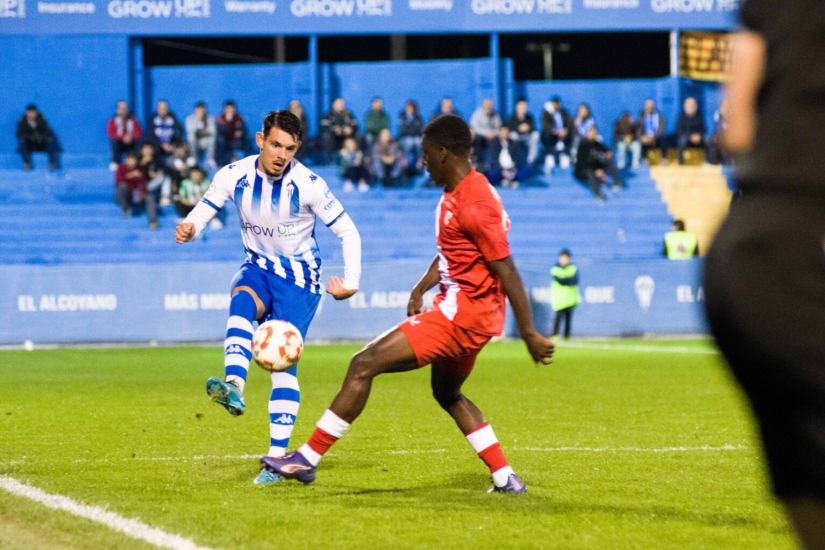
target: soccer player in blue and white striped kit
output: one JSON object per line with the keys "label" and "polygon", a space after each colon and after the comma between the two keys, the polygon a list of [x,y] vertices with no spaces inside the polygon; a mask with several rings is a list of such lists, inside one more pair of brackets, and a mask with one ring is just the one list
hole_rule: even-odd
{"label": "soccer player in blue and white striped kit", "polygon": [[[316,216],[341,239],[345,266],[343,279],[332,276],[325,291],[338,300],[347,299],[357,292],[360,276],[361,246],[359,234],[353,222],[323,180],[293,158],[303,138],[299,119],[288,111],[274,111],[265,116],[262,131],[255,135],[260,154],[247,157],[220,170],[203,198],[176,230],[176,242],[183,243],[195,239],[229,199],[236,203],[247,259],[231,282],[232,294],[225,344],[225,380],[210,378],[207,382],[207,392],[211,399],[222,405],[234,416],[241,416],[245,410],[243,391],[250,363],[253,322],[274,319],[289,321],[297,327],[304,338],[321,299],[321,259],[315,237]],[[300,395],[296,366],[287,371],[271,374],[272,390],[269,404],[270,424],[270,445],[267,456],[282,456],[287,448],[299,407]],[[279,477],[263,469],[254,482],[261,484],[277,482]]]}

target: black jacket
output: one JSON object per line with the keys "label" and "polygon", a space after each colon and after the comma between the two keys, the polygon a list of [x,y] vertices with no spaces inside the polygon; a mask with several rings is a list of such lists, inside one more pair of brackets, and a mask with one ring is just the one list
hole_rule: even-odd
{"label": "black jacket", "polygon": [[17,139],[23,139],[29,142],[40,143],[44,143],[50,138],[55,135],[43,115],[38,113],[35,126],[33,128],[28,122],[27,117],[25,113],[18,123],[16,133]]}
{"label": "black jacket", "polygon": [[697,134],[705,135],[705,127],[704,118],[701,113],[697,112],[694,116],[689,117],[683,113],[678,116],[677,123],[677,135],[684,136],[686,135]]}
{"label": "black jacket", "polygon": [[586,180],[591,172],[597,169],[604,169],[608,166],[609,162],[606,155],[611,150],[602,143],[598,141],[584,139],[579,146],[577,156],[577,162],[575,166],[574,175],[578,180]]}
{"label": "black jacket", "polygon": [[400,123],[398,136],[399,138],[406,137],[419,137],[423,135],[424,122],[419,115],[416,115],[411,118],[407,117],[406,112],[402,111],[400,115]]}
{"label": "black jacket", "polygon": [[[517,170],[526,166],[528,153],[527,148],[524,143],[518,141],[508,140],[508,150]],[[499,157],[503,148],[500,139],[494,139],[490,144],[490,166],[491,170],[500,170],[501,166],[499,162]]]}

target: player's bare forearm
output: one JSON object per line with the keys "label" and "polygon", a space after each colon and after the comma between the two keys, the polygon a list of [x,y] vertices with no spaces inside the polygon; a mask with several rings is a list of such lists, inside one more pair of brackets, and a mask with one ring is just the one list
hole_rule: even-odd
{"label": "player's bare forearm", "polygon": [[422,312],[423,300],[423,295],[432,288],[439,282],[440,278],[438,267],[438,256],[436,256],[427,271],[422,277],[412,290],[408,306],[408,316],[412,316]]}
{"label": "player's bare forearm", "polygon": [[486,263],[491,272],[500,278],[505,293],[510,302],[522,338],[525,342],[534,361],[538,363],[549,364],[553,355],[554,345],[538,333],[534,328],[532,314],[527,294],[520,276],[512,258],[512,257]]}

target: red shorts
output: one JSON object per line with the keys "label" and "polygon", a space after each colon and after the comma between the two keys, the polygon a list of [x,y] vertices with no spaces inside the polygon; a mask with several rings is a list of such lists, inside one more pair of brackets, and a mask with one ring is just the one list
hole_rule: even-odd
{"label": "red shorts", "polygon": [[480,334],[462,328],[452,322],[437,308],[409,318],[399,324],[399,329],[403,332],[414,351],[419,367],[434,363],[447,367],[457,374],[468,375],[472,370],[477,356],[481,350],[492,337]]}

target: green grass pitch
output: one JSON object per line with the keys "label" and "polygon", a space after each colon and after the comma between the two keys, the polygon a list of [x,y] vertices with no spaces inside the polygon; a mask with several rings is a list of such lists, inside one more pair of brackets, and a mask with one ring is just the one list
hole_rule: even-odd
{"label": "green grass pitch", "polygon": [[[220,348],[180,348],[7,351],[0,354],[3,389],[0,398],[0,474],[134,519],[218,549],[319,548],[427,548],[666,549],[670,548],[779,549],[795,547],[785,519],[770,497],[752,424],[744,402],[709,343],[702,341],[618,341],[600,349],[593,342],[559,348],[553,366],[535,368],[520,342],[496,342],[487,346],[464,390],[480,407],[494,428],[511,463],[530,488],[526,495],[489,495],[490,475],[447,415],[439,409],[429,392],[429,370],[379,377],[365,412],[322,462],[316,483],[306,487],[291,481],[264,488],[251,484],[258,468],[255,457],[268,448],[268,375],[253,365],[247,387],[247,415],[235,419],[205,397],[205,378],[223,373]],[[46,549],[153,548],[91,521],[0,491],[0,549]],[[292,444],[302,444],[340,386],[349,358],[358,345],[308,346],[299,369],[303,400]]]}

